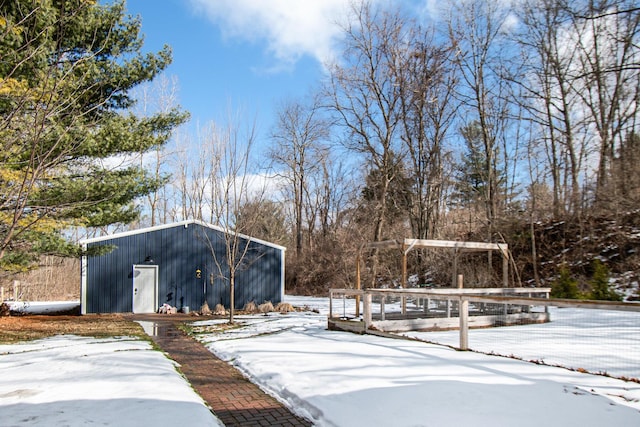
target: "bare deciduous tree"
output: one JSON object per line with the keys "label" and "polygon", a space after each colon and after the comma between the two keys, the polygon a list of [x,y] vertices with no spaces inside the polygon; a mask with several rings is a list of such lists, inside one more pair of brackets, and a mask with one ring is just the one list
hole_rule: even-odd
{"label": "bare deciduous tree", "polygon": [[[398,133],[401,94],[394,74],[401,56],[406,50],[407,35],[405,21],[400,14],[378,10],[367,2],[352,6],[353,18],[344,28],[344,51],[341,61],[330,66],[330,77],[327,87],[327,96],[330,101],[330,107],[338,118],[338,122],[345,130],[344,145],[349,149],[364,156],[366,164],[373,172],[379,181],[370,187],[376,191],[372,198],[375,206],[372,212],[373,242],[381,239],[386,224],[388,211],[388,194],[398,166],[404,160],[404,151]],[[374,252],[373,277],[377,266],[377,256]]]}
{"label": "bare deciduous tree", "polygon": [[411,42],[396,71],[397,79],[401,94],[401,137],[407,148],[412,183],[411,208],[408,213],[414,238],[430,239],[435,237],[444,205],[447,183],[447,159],[449,155],[444,143],[454,119],[457,108],[454,98],[457,80],[457,75],[453,61],[453,50],[439,43],[432,30],[414,26],[412,31]]}
{"label": "bare deciduous tree", "polygon": [[566,25],[568,17],[557,0],[532,0],[523,4],[520,16],[523,30],[517,39],[523,50],[526,64],[521,75],[513,80],[520,84],[525,96],[518,101],[529,111],[529,119],[540,127],[541,140],[545,142],[549,172],[553,184],[554,216],[559,217],[568,212],[578,215],[581,207],[580,200],[580,173],[585,152],[584,141],[578,137],[579,118],[576,114],[578,106],[578,98],[572,88],[571,70],[576,67],[576,57],[575,50],[568,48],[569,37]]}
{"label": "bare deciduous tree", "polygon": [[246,268],[253,259],[250,255],[251,239],[247,234],[254,226],[253,222],[260,219],[256,217],[252,218],[244,216],[244,220],[239,220],[243,209],[250,203],[260,202],[264,195],[264,182],[254,179],[255,175],[252,170],[251,153],[256,140],[256,127],[255,122],[245,128],[240,119],[240,113],[231,117],[223,127],[213,125],[210,143],[213,154],[212,161],[217,162],[212,168],[213,173],[211,206],[212,216],[216,224],[224,230],[224,256],[220,256],[211,241],[210,245],[217,275],[228,282],[230,299],[229,322],[234,323],[236,279],[238,272]]}
{"label": "bare deciduous tree", "polygon": [[[462,120],[467,123],[460,129],[469,129],[477,125],[479,131],[478,140],[482,149],[481,154],[484,184],[483,198],[490,239],[493,227],[505,204],[505,199],[500,182],[503,178],[500,174],[501,158],[498,151],[503,148],[501,142],[506,136],[509,117],[507,97],[507,83],[500,77],[499,68],[502,36],[508,29],[508,10],[501,5],[482,1],[462,1],[456,3],[452,8],[449,24],[450,43],[456,48],[456,62],[459,68],[461,82],[458,92],[458,97],[461,103],[461,112],[466,115],[471,113],[471,120]],[[502,164],[503,171],[506,166]]]}
{"label": "bare deciduous tree", "polygon": [[[158,112],[167,114],[178,106],[178,82],[176,76],[167,77],[164,73],[151,83],[141,87],[137,97],[138,101],[135,111],[141,116],[147,116]],[[168,223],[169,205],[167,186],[165,185],[148,194],[142,200],[143,208],[152,227],[160,223]],[[156,147],[148,153],[140,153],[140,166],[150,171],[157,180],[167,182],[168,178],[168,168],[167,159],[175,154],[168,146],[164,145]]]}
{"label": "bare deciduous tree", "polygon": [[571,26],[580,67],[575,72],[574,89],[584,105],[597,134],[598,150],[598,162],[596,188],[596,203],[609,199],[609,192],[616,187],[608,185],[612,162],[627,133],[634,131],[639,109],[638,102],[640,98],[639,71],[637,66],[640,61],[640,47],[637,42],[640,31],[640,14],[635,1],[625,0],[605,0],[597,2],[573,2],[566,5],[571,22]]}
{"label": "bare deciduous tree", "polygon": [[283,170],[278,173],[287,183],[288,190],[292,195],[293,215],[296,255],[300,256],[303,250],[303,222],[309,222],[308,228],[309,240],[315,220],[315,212],[307,212],[310,206],[305,203],[309,196],[310,189],[309,185],[312,176],[320,171],[320,159],[322,151],[322,144],[326,142],[329,135],[329,123],[321,115],[320,103],[318,97],[313,97],[312,101],[308,106],[298,101],[288,101],[281,106],[278,112],[276,125],[272,133],[274,144],[269,151],[269,156],[278,168]]}

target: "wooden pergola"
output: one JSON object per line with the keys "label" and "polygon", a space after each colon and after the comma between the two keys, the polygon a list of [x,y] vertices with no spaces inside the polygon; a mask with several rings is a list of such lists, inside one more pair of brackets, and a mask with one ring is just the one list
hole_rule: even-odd
{"label": "wooden pergola", "polygon": [[[454,263],[452,275],[452,288],[462,287],[462,284],[457,284],[458,278],[457,266],[458,256],[464,252],[488,252],[497,251],[502,255],[503,277],[503,287],[508,287],[508,278],[509,258],[508,245],[505,243],[490,243],[480,242],[458,241],[415,239],[405,239],[401,240],[390,240],[368,243],[362,248],[373,249],[397,249],[401,250],[402,256],[402,288],[407,288],[407,256],[410,251],[414,249],[448,249],[453,251],[454,259]],[[360,278],[360,254],[358,257],[356,273],[356,282],[357,289],[361,289]]]}

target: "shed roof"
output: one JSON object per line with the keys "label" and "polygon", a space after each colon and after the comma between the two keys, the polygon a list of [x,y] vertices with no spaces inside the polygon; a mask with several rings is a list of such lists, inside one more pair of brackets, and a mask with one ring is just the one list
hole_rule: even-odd
{"label": "shed roof", "polygon": [[[224,233],[231,233],[231,231],[223,229],[224,228],[199,220],[185,220],[178,222],[149,227],[101,236],[80,241],[80,244],[87,244],[110,240],[123,237],[146,233],[164,229],[182,226],[186,228],[190,225],[193,224],[208,228]],[[238,236],[244,239],[267,246],[284,251],[287,249],[283,246],[260,239],[239,233]]]}

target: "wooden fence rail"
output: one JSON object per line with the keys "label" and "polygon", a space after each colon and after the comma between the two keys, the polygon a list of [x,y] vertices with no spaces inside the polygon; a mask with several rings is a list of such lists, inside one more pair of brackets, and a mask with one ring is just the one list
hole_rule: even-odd
{"label": "wooden fence rail", "polygon": [[[558,307],[640,312],[640,303],[628,303],[558,299],[549,299],[550,288],[474,288],[460,289],[452,288],[448,289],[370,289],[364,290],[330,289],[329,328],[362,333],[379,333],[426,329],[438,330],[445,329],[460,329],[459,350],[468,350],[468,332],[470,328],[491,326],[491,319],[499,325],[510,324],[508,316],[512,316],[513,325],[517,322],[537,323],[549,321],[548,306]],[[487,316],[470,316],[470,302],[476,305],[489,304],[504,306],[503,312]],[[347,315],[345,302],[348,297],[363,301],[363,317]],[[393,316],[386,312],[385,302],[389,298],[402,298],[402,312]],[[431,300],[446,302],[446,310],[442,312],[440,317],[426,315],[428,305]],[[426,304],[424,312],[406,313],[405,298],[413,298]],[[342,296],[342,315],[338,314],[334,300]],[[522,306],[522,312],[510,314],[507,307]],[[379,301],[380,313],[374,313],[374,298]],[[531,306],[544,308],[544,313],[530,311]],[[451,307],[452,302],[457,304],[457,317]]]}

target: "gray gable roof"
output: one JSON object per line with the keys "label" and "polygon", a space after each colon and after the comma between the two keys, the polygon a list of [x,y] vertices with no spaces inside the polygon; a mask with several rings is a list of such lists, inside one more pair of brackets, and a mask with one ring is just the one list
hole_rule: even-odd
{"label": "gray gable roof", "polygon": [[[178,222],[149,227],[133,230],[87,239],[80,241],[80,244],[84,245],[123,237],[146,233],[162,229],[178,227],[182,226],[186,228],[191,224],[195,224],[218,231],[224,233],[229,233],[229,231],[215,225],[198,220],[186,220]],[[238,234],[239,237],[247,240],[253,242],[284,251],[287,249],[283,246],[279,245],[256,238],[242,234]]]}

